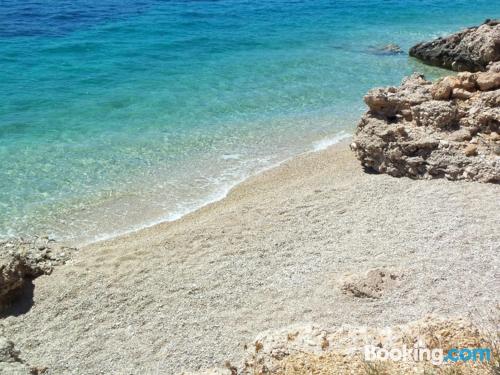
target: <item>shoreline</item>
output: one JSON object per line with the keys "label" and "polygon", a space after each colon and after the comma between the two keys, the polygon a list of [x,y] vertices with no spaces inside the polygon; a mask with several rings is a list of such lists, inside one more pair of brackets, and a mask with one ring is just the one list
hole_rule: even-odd
{"label": "shoreline", "polygon": [[287,164],[311,154],[320,153],[332,148],[347,146],[352,138],[352,134],[347,134],[339,140],[332,143],[326,141],[326,146],[317,148],[314,146],[311,150],[303,152],[260,170],[236,182],[217,198],[210,200],[196,208],[178,216],[174,219],[168,219],[156,221],[150,224],[146,224],[136,229],[127,230],[116,234],[104,235],[100,238],[89,242],[84,242],[76,245],[83,249],[96,247],[117,241],[129,237],[141,236],[141,232],[146,232],[168,226],[175,225],[179,222],[181,222],[186,218],[199,214],[215,205],[221,204],[233,194],[248,183],[252,183],[254,179],[259,179],[261,176],[279,169],[285,167]]}
{"label": "shoreline", "polygon": [[98,243],[108,241],[118,237],[130,235],[161,224],[174,222],[185,216],[193,213],[208,205],[218,202],[226,198],[231,191],[247,180],[252,178],[271,169],[277,168],[286,163],[300,156],[322,151],[328,148],[347,141],[352,138],[352,134],[348,133],[343,129],[336,134],[332,136],[320,139],[312,144],[309,150],[304,151],[251,173],[240,179],[235,181],[228,186],[222,188],[202,201],[193,208],[184,210],[174,213],[169,213],[158,219],[148,220],[141,224],[131,225],[131,227],[96,236],[91,239],[81,240],[64,240],[61,242],[72,246],[85,247],[90,246]]}
{"label": "shoreline", "polygon": [[[52,274],[34,280],[33,304],[25,314],[4,318],[4,333],[33,365],[44,365],[57,373],[150,372],[176,373],[223,366],[225,359],[237,364],[244,354],[243,344],[251,341],[260,332],[300,323],[313,322],[329,328],[346,324],[377,326],[403,324],[431,314],[462,316],[494,308],[497,303],[495,271],[498,267],[495,246],[500,240],[499,235],[490,229],[497,216],[496,198],[500,192],[498,185],[440,180],[414,180],[364,172],[345,141],[321,151],[304,154],[246,180],[231,190],[227,197],[176,220],[87,246],[65,265],[56,268]],[[396,283],[373,298],[358,297],[344,292],[346,280],[362,276],[371,269],[396,275]],[[470,260],[474,258],[474,273],[470,272]]]}

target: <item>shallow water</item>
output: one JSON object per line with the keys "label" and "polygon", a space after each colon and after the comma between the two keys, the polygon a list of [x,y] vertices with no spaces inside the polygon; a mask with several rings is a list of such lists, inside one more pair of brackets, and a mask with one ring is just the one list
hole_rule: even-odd
{"label": "shallow water", "polygon": [[35,1],[5,0],[0,9],[0,235],[47,234],[57,237],[88,240],[176,217],[208,201],[221,197],[232,185],[252,173],[314,147],[320,141],[351,132],[364,109],[362,96],[371,86],[398,84],[403,76],[419,70],[434,78],[444,71],[423,65],[405,55],[382,55],[376,48],[395,42],[406,51],[413,43],[500,16],[500,2],[478,0],[445,2],[433,0],[389,1],[376,0],[304,1],[128,1],[126,6],[118,0]]}

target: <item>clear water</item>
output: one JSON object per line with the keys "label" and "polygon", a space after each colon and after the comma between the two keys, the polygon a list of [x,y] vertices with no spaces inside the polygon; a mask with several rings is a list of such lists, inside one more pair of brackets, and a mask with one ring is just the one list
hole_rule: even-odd
{"label": "clear water", "polygon": [[165,1],[143,0],[1,0],[0,5],[0,235],[45,234],[66,238],[91,239],[177,216],[223,194],[232,185],[251,173],[314,147],[317,142],[352,131],[363,109],[362,96],[372,86],[395,84],[415,69],[434,77],[444,73],[411,60],[405,55],[379,55],[374,48],[396,42],[406,51],[413,43],[500,16],[500,1],[385,0],[290,1],[278,0]]}

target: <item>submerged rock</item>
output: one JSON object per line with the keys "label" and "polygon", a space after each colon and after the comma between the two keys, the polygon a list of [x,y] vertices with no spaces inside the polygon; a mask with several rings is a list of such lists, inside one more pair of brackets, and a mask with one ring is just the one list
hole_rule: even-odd
{"label": "submerged rock", "polygon": [[398,177],[405,176],[413,178],[446,178],[452,180],[464,180],[500,183],[500,159],[497,153],[500,142],[498,137],[500,122],[500,62],[490,64],[488,72],[472,73],[460,73],[455,77],[446,77],[434,83],[428,81],[421,75],[414,75],[404,80],[400,87],[378,88],[370,91],[364,98],[369,110],[360,121],[351,147],[363,166],[379,172]]}
{"label": "submerged rock", "polygon": [[412,47],[409,52],[410,55],[419,59],[428,64],[458,71],[484,71],[489,63],[500,60],[500,20],[486,20],[483,25],[469,28],[447,37],[439,38],[433,41],[420,43]]}
{"label": "submerged rock", "polygon": [[377,55],[393,55],[402,54],[404,53],[400,46],[392,43],[381,47],[374,47],[370,48],[370,52]]}
{"label": "submerged rock", "polygon": [[61,246],[46,238],[32,240],[14,239],[0,242],[0,308],[9,302],[12,296],[14,295],[33,279],[45,274],[50,274],[55,266],[63,263],[68,259],[71,252],[76,250],[72,248]]}

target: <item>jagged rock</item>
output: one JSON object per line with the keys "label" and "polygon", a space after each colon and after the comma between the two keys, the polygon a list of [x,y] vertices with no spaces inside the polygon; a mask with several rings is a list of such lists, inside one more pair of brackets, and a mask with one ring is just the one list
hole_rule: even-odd
{"label": "jagged rock", "polygon": [[500,60],[500,20],[486,20],[484,24],[477,27],[472,27],[447,37],[441,38],[428,42],[422,42],[412,47],[409,52],[410,56],[416,57],[429,64],[446,68],[458,71],[484,71],[489,63]]}
{"label": "jagged rock", "polygon": [[[469,180],[496,183],[500,182],[500,161],[496,152],[500,142],[495,135],[499,133],[500,119],[500,87],[495,86],[497,71],[500,64],[490,64],[488,72],[472,74],[463,72],[456,77],[447,77],[434,83],[427,81],[420,75],[414,75],[404,80],[400,87],[379,88],[370,91],[364,98],[369,110],[360,121],[351,147],[364,167],[397,177],[405,176],[413,178],[446,178],[452,180]],[[481,75],[488,84],[479,85],[477,81]]]}
{"label": "jagged rock", "polygon": [[50,274],[55,266],[64,263],[75,249],[59,245],[46,238],[32,240],[14,239],[6,241],[0,242],[0,307],[8,302],[11,296],[28,282],[37,277],[46,274]]}
{"label": "jagged rock", "polygon": [[371,108],[374,113],[387,116],[389,118],[395,118],[399,115],[406,118],[410,113],[411,108],[426,101],[430,98],[430,85],[421,82],[423,76],[419,75],[415,75],[407,78],[404,85],[401,88],[391,87],[384,89],[381,88],[372,90],[369,95],[365,96],[365,103]]}
{"label": "jagged rock", "polygon": [[413,107],[411,110],[413,118],[418,126],[422,126],[438,128],[448,128],[453,126],[457,122],[458,110],[454,103],[434,100],[429,100]]}

